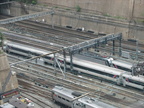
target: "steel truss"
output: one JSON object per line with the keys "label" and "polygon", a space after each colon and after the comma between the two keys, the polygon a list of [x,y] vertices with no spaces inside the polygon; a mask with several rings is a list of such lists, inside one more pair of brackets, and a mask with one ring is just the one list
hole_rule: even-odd
{"label": "steel truss", "polygon": [[81,50],[85,49],[86,48],[90,48],[100,44],[105,43],[107,44],[108,41],[113,41],[118,39],[119,40],[123,39],[122,38],[122,33],[117,33],[119,34],[110,34],[106,36],[102,37],[89,40],[75,45],[65,48],[65,50],[68,50],[70,52],[77,53]]}
{"label": "steel truss", "polygon": [[0,20],[0,24],[4,24],[13,23],[15,22],[24,20],[37,17],[48,15],[48,14],[53,15],[54,13],[54,11],[42,11],[44,12],[39,12],[31,14],[20,16],[6,19],[2,20]]}

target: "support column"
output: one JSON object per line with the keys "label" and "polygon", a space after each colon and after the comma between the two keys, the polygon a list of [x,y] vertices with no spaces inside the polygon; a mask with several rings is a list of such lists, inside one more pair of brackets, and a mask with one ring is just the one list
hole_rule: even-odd
{"label": "support column", "polygon": [[135,0],[129,0],[129,20],[132,20],[133,18],[135,6]]}
{"label": "support column", "polygon": [[[52,13],[51,16],[52,28],[54,28],[54,24],[53,15]],[[52,8],[52,10],[53,10],[53,9]]]}
{"label": "support column", "polygon": [[98,47],[99,49],[99,41],[97,41],[95,45],[95,50],[96,52]]}
{"label": "support column", "polygon": [[[66,72],[66,53],[64,49],[63,51],[63,55],[64,61],[63,59],[64,63],[64,75]],[[65,76],[66,76],[66,75],[65,74]]]}
{"label": "support column", "polygon": [[73,53],[71,52],[69,52],[70,58],[70,67],[72,73],[73,70]]}
{"label": "support column", "polygon": [[107,38],[105,38],[105,44],[107,44]]}
{"label": "support column", "polygon": [[120,38],[119,41],[119,55],[120,57],[122,53],[121,48],[121,44],[122,38]]}
{"label": "support column", "polygon": [[138,60],[138,40],[136,40],[136,60]]}
{"label": "support column", "polygon": [[129,0],[129,14],[128,18],[129,22],[128,32],[128,36],[130,39],[129,35],[130,37],[130,25],[133,20],[134,13],[135,7],[135,0]]}
{"label": "support column", "polygon": [[94,49],[95,47],[95,51],[97,51],[97,44],[95,44]]}
{"label": "support column", "polygon": [[54,74],[56,75],[57,74],[56,69],[56,57],[54,52]]}
{"label": "support column", "polygon": [[113,55],[115,55],[115,40],[113,40]]}

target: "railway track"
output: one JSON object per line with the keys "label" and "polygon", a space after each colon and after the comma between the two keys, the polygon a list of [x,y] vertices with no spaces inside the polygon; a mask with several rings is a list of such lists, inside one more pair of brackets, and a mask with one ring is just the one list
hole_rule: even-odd
{"label": "railway track", "polygon": [[[48,32],[52,34],[56,34],[57,36],[57,34],[63,36],[65,36],[66,39],[68,35],[70,37],[68,37],[69,39],[78,38],[82,40],[82,41],[85,40],[92,39],[98,37],[98,35],[86,32],[79,31],[71,29],[65,28],[67,27],[63,27],[55,26],[53,29],[51,25],[47,24],[34,21],[30,20],[25,20],[27,21],[23,21],[17,22],[13,25],[18,25],[22,27],[26,27],[26,26],[34,30],[34,29],[43,31],[43,29],[44,29],[44,32]],[[1,16],[4,18],[11,17],[9,16]],[[40,28],[44,28],[42,29]],[[39,29],[36,29],[37,28]]]}
{"label": "railway track", "polygon": [[[28,28],[28,32],[30,30],[36,31],[39,32],[37,31],[41,32],[42,35],[42,32],[47,33],[47,35],[45,35],[45,40],[47,37],[51,39],[51,42],[53,39],[56,43],[57,41],[60,43],[67,43],[65,42],[71,43],[71,45],[75,43],[79,43],[84,41],[88,39],[92,39],[88,36],[89,37],[83,36],[82,36],[79,34],[72,33],[72,32],[70,33],[65,30],[61,31],[63,30],[54,29],[46,26],[46,25],[44,26],[41,22],[41,24],[31,21],[23,21],[20,23],[16,23],[13,25],[11,25],[15,27],[12,27],[13,29],[16,28],[15,29],[23,27],[21,28],[23,29]],[[10,27],[10,25],[7,26]],[[59,42],[60,40],[61,42]],[[17,26],[14,26],[15,25]]]}
{"label": "railway track", "polygon": [[[41,73],[40,75],[40,73],[36,75],[37,71],[28,69],[32,72],[36,73],[31,75],[39,77],[43,79],[48,79],[49,84],[51,81],[52,85],[56,85],[58,84],[63,85],[68,88],[71,88],[79,90],[84,92],[88,92],[89,91],[94,92],[96,89],[97,91],[95,94],[96,97],[100,96],[100,98],[104,101],[106,101],[106,99],[109,99],[108,103],[114,102],[115,104],[115,100],[118,101],[122,100],[121,101],[119,106],[123,106],[121,105],[123,102],[124,106],[128,106],[131,103],[132,105],[132,102],[136,102],[138,100],[142,99],[141,94],[137,94],[133,92],[129,89],[128,91],[128,89],[126,90],[114,87],[115,86],[106,86],[108,84],[101,83],[95,80],[94,81],[89,79],[89,80],[86,78],[75,76],[71,76],[70,78],[70,75],[67,75],[67,79],[63,79],[63,78],[62,74],[58,73],[57,74],[59,75],[55,76],[54,75],[53,70],[49,69],[47,69],[47,71],[50,75],[50,73],[52,74],[48,77],[45,71],[43,69],[44,73],[43,74]],[[100,85],[104,87],[105,85],[106,87],[107,88],[113,89],[111,91],[109,90],[105,90],[104,88],[100,88],[100,86],[97,85]],[[131,99],[135,99],[131,102],[128,102],[128,101],[121,99],[124,98]],[[22,73],[22,70],[27,70],[27,68],[22,66],[17,68],[22,69],[21,71]],[[116,97],[111,95],[112,94],[114,94],[115,92],[117,96]],[[42,69],[38,70],[38,72],[43,71],[41,70]],[[80,83],[80,79],[84,81],[83,82],[81,81]],[[60,77],[61,75],[61,78],[58,78],[58,76]],[[36,66],[37,67],[32,67],[34,68],[38,67]],[[111,94],[108,93],[112,92],[111,93]],[[29,73],[31,72],[27,72]],[[120,96],[121,98],[119,98]],[[44,81],[43,82],[44,84]]]}
{"label": "railway track", "polygon": [[[26,27],[26,25],[32,25],[37,26],[40,28],[42,26],[46,27],[46,28],[54,30],[63,32],[70,33],[76,35],[81,35],[81,37],[85,37],[85,35],[88,39],[88,36],[90,40],[90,38],[94,38],[98,36],[99,35],[92,34],[86,33],[88,32],[82,32],[71,29],[68,29],[64,27],[55,26],[55,28],[54,29],[51,27],[52,26],[44,23],[41,23],[33,21],[28,20],[26,21],[21,21],[21,23],[17,23],[21,25],[19,26],[25,25],[24,27]],[[132,42],[123,40],[123,44],[128,44],[134,46],[135,44],[135,42]],[[144,47],[142,46],[144,45],[139,43],[139,47]],[[6,18],[9,16],[3,16],[2,17]],[[53,31],[52,33],[54,33]]]}
{"label": "railway track", "polygon": [[[6,38],[12,41],[20,43],[25,44],[36,47],[40,47],[39,48],[51,51],[59,50],[57,49],[65,47],[65,46],[60,45],[56,43],[47,42],[43,40],[40,40],[36,38],[26,36],[19,34],[20,35],[13,33],[4,33]],[[112,53],[112,48],[108,46],[102,47],[101,45],[98,49],[104,52]],[[134,51],[123,49],[123,51],[129,52],[131,55],[132,56],[136,56],[136,52]],[[143,53],[139,53],[137,54],[138,56],[138,60],[142,61],[144,57]],[[116,49],[115,47],[115,54],[118,54],[119,50],[118,46]],[[128,44],[127,46],[129,46]],[[109,55],[111,55],[110,53]],[[95,51],[94,52],[95,54]]]}
{"label": "railway track", "polygon": [[[80,33],[84,33],[82,32],[78,32],[77,34],[77,31],[64,28],[65,27],[61,28],[56,26],[54,30],[51,26],[50,28],[50,25],[42,23],[37,23],[34,21],[26,20],[28,21],[21,21],[21,23],[14,23],[20,25],[22,27],[27,28],[25,27],[30,27],[31,31],[32,29],[36,31],[34,32],[38,31],[41,31],[41,33],[51,32],[48,34],[52,34],[56,36],[54,37],[58,38],[53,41],[53,39],[51,39],[51,41],[56,42],[60,44],[63,43],[66,45],[72,45],[76,43],[82,42],[82,41],[89,39],[96,38],[97,36],[98,35],[91,34],[87,34],[85,35]],[[123,41],[122,46],[123,49],[129,49],[133,50],[137,49],[135,47],[135,43],[134,43],[127,41]],[[142,44],[139,44],[139,51],[143,52],[144,50],[144,49]],[[43,36],[43,40],[46,39],[47,36]],[[84,38],[86,37],[88,39],[85,39]],[[66,43],[66,42],[67,40],[67,44],[64,43]],[[36,26],[37,28],[37,29],[35,28]],[[43,29],[40,28],[43,27]],[[42,30],[45,29],[44,31]],[[61,36],[59,35],[62,34]],[[50,38],[49,35],[48,37]],[[131,45],[126,45],[129,44]],[[84,39],[82,40],[80,39]],[[62,37],[64,38],[61,38]],[[65,41],[62,41],[63,40]]]}
{"label": "railway track", "polygon": [[[32,29],[34,29],[35,25],[36,26],[39,28],[35,30],[40,30],[41,28],[41,32],[42,31],[41,27],[45,27],[43,28],[47,30],[46,33],[48,30],[46,29],[49,29],[52,33],[50,34],[57,33],[54,31],[58,31],[58,35],[60,35],[60,31],[63,37],[65,32],[66,33],[67,33],[75,35],[74,38],[77,38],[75,36],[78,36],[78,38],[83,38],[81,39],[88,38],[85,40],[95,38],[99,36],[94,34],[90,34],[88,33],[87,35],[87,32],[81,32],[74,30],[68,29],[64,27],[61,27],[57,26],[53,29],[50,25],[44,23],[34,22],[36,21],[25,20],[27,21],[22,21],[19,23],[14,23],[21,26],[24,26],[26,29],[27,26],[31,28]],[[129,41],[123,41],[123,44],[127,44],[127,43],[131,45],[133,45],[135,44]],[[143,47],[143,45],[141,44],[138,45],[141,47]],[[7,16],[2,16],[5,17],[9,17]],[[68,38],[73,39],[71,37]]]}
{"label": "railway track", "polygon": [[[6,36],[9,40],[14,41],[20,43],[27,44],[32,46],[36,46],[40,48],[48,50],[52,50],[52,52],[55,48],[55,50],[61,48],[65,46],[68,46],[72,44],[67,43],[69,44],[63,43],[63,45],[59,45],[59,42],[56,42],[52,43],[51,41],[47,42],[44,40],[38,40],[37,38],[35,39],[27,37],[22,36],[21,34],[19,35],[18,35],[14,33],[7,35],[8,34],[7,32]],[[140,52],[136,53],[135,50],[136,49],[131,48],[131,45],[126,45],[122,44],[122,48],[122,50],[130,53],[134,56],[136,56],[137,53],[138,55],[138,60],[143,60],[144,56],[143,53],[138,53]],[[109,52],[107,53],[112,53],[112,49],[110,45],[112,44],[110,42],[109,46],[107,46],[103,47],[103,45],[98,48],[99,50]],[[144,51],[143,48],[138,48],[138,50],[142,52]],[[115,54],[118,54],[119,50],[119,48],[116,53],[115,51]],[[116,46],[118,45],[116,42]],[[124,46],[126,49],[123,48]],[[12,38],[15,37],[17,38]],[[127,50],[130,49],[132,50]]]}
{"label": "railway track", "polygon": [[[26,21],[22,21],[20,24],[27,26],[33,27],[34,29],[34,27],[38,28],[42,27],[41,32],[43,28],[44,32],[48,32],[52,34],[63,36],[68,37],[71,39],[72,38],[78,38],[82,40],[83,42],[83,40],[87,40],[91,39],[95,37],[99,37],[96,35],[92,36],[89,34],[90,35],[83,34],[83,35],[79,32],[73,31],[75,30],[71,30],[64,28],[66,29],[61,28],[61,30],[59,26],[59,28],[54,28],[50,27],[50,25],[43,23],[36,23],[35,21],[31,21],[30,20]],[[15,23],[16,25],[18,24],[16,23]]]}
{"label": "railway track", "polygon": [[27,78],[23,78],[22,76],[17,75],[19,84],[24,86],[21,87],[23,88],[20,88],[20,90],[25,91],[35,92],[34,93],[39,95],[45,98],[51,99],[52,100],[51,94],[51,90],[48,89],[44,87],[41,87],[37,85],[37,86],[32,82],[31,81],[31,80]]}
{"label": "railway track", "polygon": [[26,97],[33,101],[35,103],[41,107],[38,108],[60,108],[59,106],[55,105],[52,101],[51,90],[47,89],[48,88],[41,87],[37,85],[37,86],[32,82],[30,81],[33,79],[30,79],[26,78],[26,79],[21,76],[17,75],[18,79],[18,82],[20,86],[19,89],[21,92],[22,96]]}
{"label": "railway track", "polygon": [[[119,106],[123,106],[121,105],[122,103],[126,106],[130,104],[132,104],[132,102],[127,102],[127,101],[120,99],[116,97],[114,97],[110,95],[105,93],[107,91],[103,92],[105,91],[99,91],[95,93],[98,97],[99,95],[104,102],[106,100],[104,99],[109,99],[110,101],[114,101],[115,103],[120,101]],[[75,84],[77,81],[79,84],[77,88],[76,85],[76,84],[70,87],[70,88],[74,88],[75,86],[75,89],[88,91],[92,91],[93,93],[94,89],[89,89],[91,87],[93,87],[94,85],[93,86],[92,86],[92,83],[100,84],[98,85],[105,86],[97,82],[91,82],[90,81],[92,80],[88,80],[85,78],[85,82],[89,82],[90,82],[91,86],[90,85],[85,83],[85,84],[81,82],[78,82],[78,80],[75,80],[71,78],[67,79],[69,80],[74,80]],[[127,95],[127,97],[132,98],[136,98],[135,101],[132,101],[135,102],[137,100],[141,99],[139,98],[141,94],[137,95],[131,96],[129,92],[123,91],[120,92],[126,92],[125,95]],[[69,82],[68,84],[64,83],[61,84],[67,87],[69,87]],[[24,70],[27,70],[27,68],[20,66],[22,67],[17,67],[22,69]],[[81,84],[85,85],[86,87],[84,87],[83,90],[81,86],[80,88],[80,83]],[[54,82],[56,83],[54,84],[58,84],[60,79],[56,79],[58,80]],[[67,33],[64,35],[68,35],[73,36],[77,34],[75,34],[71,35]],[[51,31],[51,35],[52,34],[56,33],[53,31]],[[75,79],[79,79],[81,78],[79,77],[75,77]],[[58,75],[61,76],[62,76],[62,75],[57,72]],[[78,39],[80,40],[76,42],[79,42],[83,39]],[[35,31],[38,30],[38,29],[40,26],[36,29],[35,30]],[[58,33],[54,35],[56,35],[60,33],[61,32],[57,32]],[[53,79],[51,83],[55,81],[54,80]],[[23,24],[22,23],[22,26],[25,27],[27,26],[23,26]],[[39,76],[42,77],[44,78],[44,76]],[[124,95],[123,93],[119,93],[122,94]],[[82,80],[84,80],[84,79],[80,79]],[[90,87],[88,88],[88,85]],[[30,26],[32,25],[31,23]],[[46,27],[45,30],[47,29]],[[65,31],[60,31],[63,32]],[[58,37],[57,40],[59,39]],[[15,40],[18,41],[20,40]],[[34,71],[36,70],[31,70]],[[24,41],[26,41],[25,39]],[[28,43],[30,43],[29,41]],[[72,43],[74,43],[73,41]],[[40,71],[42,71],[41,69]],[[64,81],[66,81],[65,79]],[[67,39],[68,41],[68,38]],[[67,44],[68,46],[68,43]],[[31,90],[32,92],[32,89]]]}
{"label": "railway track", "polygon": [[54,43],[50,43],[49,41],[49,43],[45,41],[37,39],[32,38],[30,37],[26,37],[22,35],[18,34],[20,35],[13,33],[4,33],[6,38],[9,40],[13,41],[14,42],[21,43],[19,44],[24,44],[32,46],[41,48],[46,50],[53,51],[58,50],[61,46],[62,48],[62,46],[55,44],[55,45],[54,47]]}
{"label": "railway track", "polygon": [[[22,91],[21,95],[24,97],[27,97],[28,98],[38,105],[39,105],[40,108],[55,108],[42,100],[37,98],[38,97],[33,96],[33,94],[25,92],[26,91]],[[57,108],[58,108],[58,107],[57,106]]]}
{"label": "railway track", "polygon": [[[87,85],[95,85],[96,87],[95,83],[98,83],[98,85],[102,86],[100,87],[104,86],[103,87],[109,84],[107,83],[102,83],[101,81],[92,79],[88,77],[84,77],[71,74],[71,72],[67,71],[69,72],[65,73],[66,74],[66,78],[70,79],[71,80],[76,80],[80,82],[81,81],[85,83],[87,83]],[[29,61],[29,65],[27,64],[22,64],[30,69],[28,69],[30,72],[31,68],[33,70],[34,69],[35,70],[39,70],[44,72],[47,73],[47,72],[52,75],[55,75],[54,69],[55,68],[50,65],[41,65],[33,63],[30,63]],[[13,56],[8,56],[11,58],[9,59],[10,61],[14,60],[12,61],[16,60],[15,62],[17,62],[17,60],[21,60],[23,60],[18,58],[17,58]],[[59,70],[56,69],[56,73],[57,75],[56,76],[64,77]],[[124,92],[129,91],[130,92],[127,88],[126,90],[122,89],[123,91],[121,92]],[[114,85],[109,85],[110,88],[113,88]],[[135,91],[141,94],[140,95],[144,94],[141,92]],[[134,94],[135,90],[134,91],[131,90]],[[118,85],[117,87],[120,89]],[[114,89],[116,89],[115,87]]]}
{"label": "railway track", "polygon": [[[82,91],[82,90],[87,91],[87,92],[90,91],[93,92],[94,90],[88,89],[87,87],[84,87],[84,88],[83,87],[80,87],[80,85],[77,87],[76,84],[73,85],[73,84],[66,82],[65,83],[59,83],[60,80],[62,82],[62,80],[59,79],[57,79],[56,84],[64,85],[66,87],[68,88],[76,89]],[[100,93],[100,97],[103,99],[104,98],[104,100],[106,100],[104,97],[106,95],[105,92],[99,91],[97,93],[94,94],[99,96]],[[106,97],[109,97],[109,101],[111,101],[109,103],[110,104],[111,102],[116,102],[114,101],[115,100],[115,97],[112,96],[107,94],[107,96]],[[125,104],[125,105],[129,105],[129,103],[128,102],[120,102],[121,104],[123,103],[123,104]],[[50,78],[48,78],[49,83],[51,79]],[[121,99],[116,98],[116,100],[119,100],[120,101]],[[51,81],[54,83],[54,82],[56,79]],[[72,85],[70,86],[70,85]],[[97,96],[96,96],[97,97]],[[114,100],[113,99],[114,99]]]}
{"label": "railway track", "polygon": [[[24,29],[24,31],[23,32],[27,31],[26,32],[34,34],[36,36],[41,39],[46,40],[47,38],[47,41],[50,41],[61,44],[65,44],[72,45],[73,43],[77,43],[82,42],[82,40],[78,38],[73,39],[75,38],[73,37],[68,36],[70,35],[66,36],[64,36],[59,34],[58,35],[56,31],[49,32],[46,30],[45,32],[43,29],[41,30],[38,28],[40,27],[34,28],[30,26],[26,26],[18,24],[20,25],[18,26],[19,25],[14,26],[16,27],[17,30],[17,28]],[[24,28],[28,28],[30,29],[26,30]],[[36,35],[40,34],[39,35],[39,36]],[[43,37],[40,37],[41,36]]]}

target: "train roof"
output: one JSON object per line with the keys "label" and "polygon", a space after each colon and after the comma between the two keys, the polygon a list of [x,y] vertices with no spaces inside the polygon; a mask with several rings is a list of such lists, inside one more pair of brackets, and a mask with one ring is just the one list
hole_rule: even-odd
{"label": "train roof", "polygon": [[[91,61],[84,60],[77,58],[74,57],[73,59],[73,63],[76,64],[91,68],[92,69],[93,69],[107,73],[115,75],[119,75],[125,71],[122,71],[122,70],[109,67],[93,62],[89,62]],[[23,50],[32,52],[40,54],[46,54],[51,52],[49,51],[43,50],[38,48],[32,47],[27,45],[19,44],[13,42],[9,42],[6,44],[17,48],[23,49]],[[68,57],[65,59],[70,62],[70,58]]]}
{"label": "train roof", "polygon": [[[80,102],[90,107],[91,108],[116,108],[112,106],[98,100],[93,98],[85,97],[83,97],[79,99],[78,98],[78,102]],[[62,94],[63,98],[64,98],[68,97],[66,98],[71,99],[77,98],[76,97],[81,95],[83,94],[77,93],[74,91],[70,89],[59,86],[55,86],[52,90],[56,95],[60,95],[61,96]],[[77,96],[73,96],[76,94]]]}
{"label": "train roof", "polygon": [[87,61],[84,61],[79,59],[79,61],[78,59],[76,63],[83,66],[88,67],[95,70],[101,71],[105,73],[108,73],[114,75],[118,75],[118,76],[122,75],[126,78],[136,81],[144,83],[144,76],[140,75],[138,76],[140,77],[136,76],[132,76],[131,73],[126,71],[115,68],[110,67],[96,63],[91,62]]}
{"label": "train roof", "polygon": [[[104,66],[104,65],[89,61],[85,60],[84,60],[77,58],[74,57],[73,59],[73,63],[79,65],[90,68],[96,70],[104,72],[110,74],[115,75],[119,75],[124,72],[126,71],[124,71],[119,69],[113,68],[106,66]],[[13,46],[17,48],[18,48],[28,51],[40,54],[46,54],[51,52],[49,51],[48,51],[40,49],[34,47],[26,46],[28,45],[19,44],[11,42],[7,43],[8,45]],[[70,62],[70,58],[67,56],[66,60]]]}
{"label": "train roof", "polygon": [[0,108],[14,108],[16,107],[8,103],[4,103],[6,104],[0,105]]}
{"label": "train roof", "polygon": [[12,42],[9,42],[5,45],[7,45],[18,48],[23,50],[32,52],[40,54],[46,54],[51,52],[49,51],[48,51],[37,48],[30,46],[16,43]]}
{"label": "train roof", "polygon": [[[60,86],[55,86],[52,90],[54,93],[55,91],[55,95],[57,93],[62,95],[70,99],[75,99],[73,98],[78,97],[76,96],[81,94],[78,93],[78,94],[74,91],[70,89],[65,88]],[[76,95],[75,96],[75,94],[76,94]]]}
{"label": "train roof", "polygon": [[[140,77],[129,75],[131,74],[127,74],[130,72],[125,71],[115,68],[110,67],[96,63],[95,62],[91,62],[86,60],[79,59],[74,57],[73,59],[73,63],[77,65],[78,65],[88,68],[99,71],[110,74],[115,75],[119,75],[117,76],[122,75],[125,77],[139,82],[143,82],[144,84],[144,77],[140,75]],[[16,43],[12,42],[8,42],[7,45],[9,45],[23,50],[32,52],[40,54],[45,54],[50,53],[50,51],[44,50],[37,48],[26,45]],[[70,61],[70,59],[67,55],[66,60],[67,61],[71,62]],[[48,55],[50,56],[54,57],[52,55]]]}
{"label": "train roof", "polygon": [[80,98],[78,101],[90,107],[91,108],[116,108],[114,106],[107,104],[96,99],[95,98],[83,97],[84,98]]}
{"label": "train roof", "polygon": [[110,61],[113,62],[111,63],[125,68],[130,69],[132,68],[133,64],[125,61],[119,60],[114,60]]}
{"label": "train roof", "polygon": [[141,75],[137,76],[127,75],[129,74],[123,74],[124,77],[135,81],[144,83],[144,76]]}
{"label": "train roof", "polygon": [[120,75],[120,74],[125,72],[125,71],[118,69],[110,67],[100,64],[92,62],[79,59],[75,59],[74,57],[73,62],[75,64],[80,65],[84,67],[88,67],[88,68],[92,69],[106,73],[114,75]]}

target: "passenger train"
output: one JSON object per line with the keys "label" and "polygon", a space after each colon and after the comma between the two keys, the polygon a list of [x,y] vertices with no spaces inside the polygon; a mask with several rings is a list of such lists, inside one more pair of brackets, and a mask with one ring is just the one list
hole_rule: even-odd
{"label": "passenger train", "polygon": [[112,58],[107,58],[104,60],[108,63],[105,64],[108,65],[108,66],[116,68],[127,71],[132,72],[133,63],[128,62],[120,60],[115,60]]}
{"label": "passenger train", "polygon": [[74,91],[70,89],[65,88],[60,86],[55,86],[52,90],[52,97],[54,102],[61,103],[61,106],[63,106],[63,108],[69,108],[67,107],[72,108],[115,108],[114,106],[107,104],[98,100],[97,99],[86,96],[83,97],[77,100],[71,101],[74,99],[82,95],[82,93],[75,91]]}
{"label": "passenger train", "polygon": [[[139,75],[139,77],[137,76],[132,76],[130,72],[122,70],[115,68],[110,67],[93,62],[81,59],[74,57],[73,58],[73,70],[79,74],[83,74],[100,79],[102,81],[107,81],[124,86],[132,87],[137,89],[144,90],[144,76]],[[7,53],[14,54],[28,58],[35,56],[37,56],[45,54],[50,53],[50,51],[48,51],[36,48],[21,44],[19,44],[12,42],[7,42],[3,48]],[[39,60],[35,60],[35,63],[39,63],[43,65],[49,64],[51,65],[53,64],[54,56],[53,54],[46,56],[42,58]],[[67,69],[70,69],[70,57],[68,56],[66,56],[66,59]],[[63,56],[59,54],[56,54],[58,60],[61,61],[61,66],[63,66]]]}

